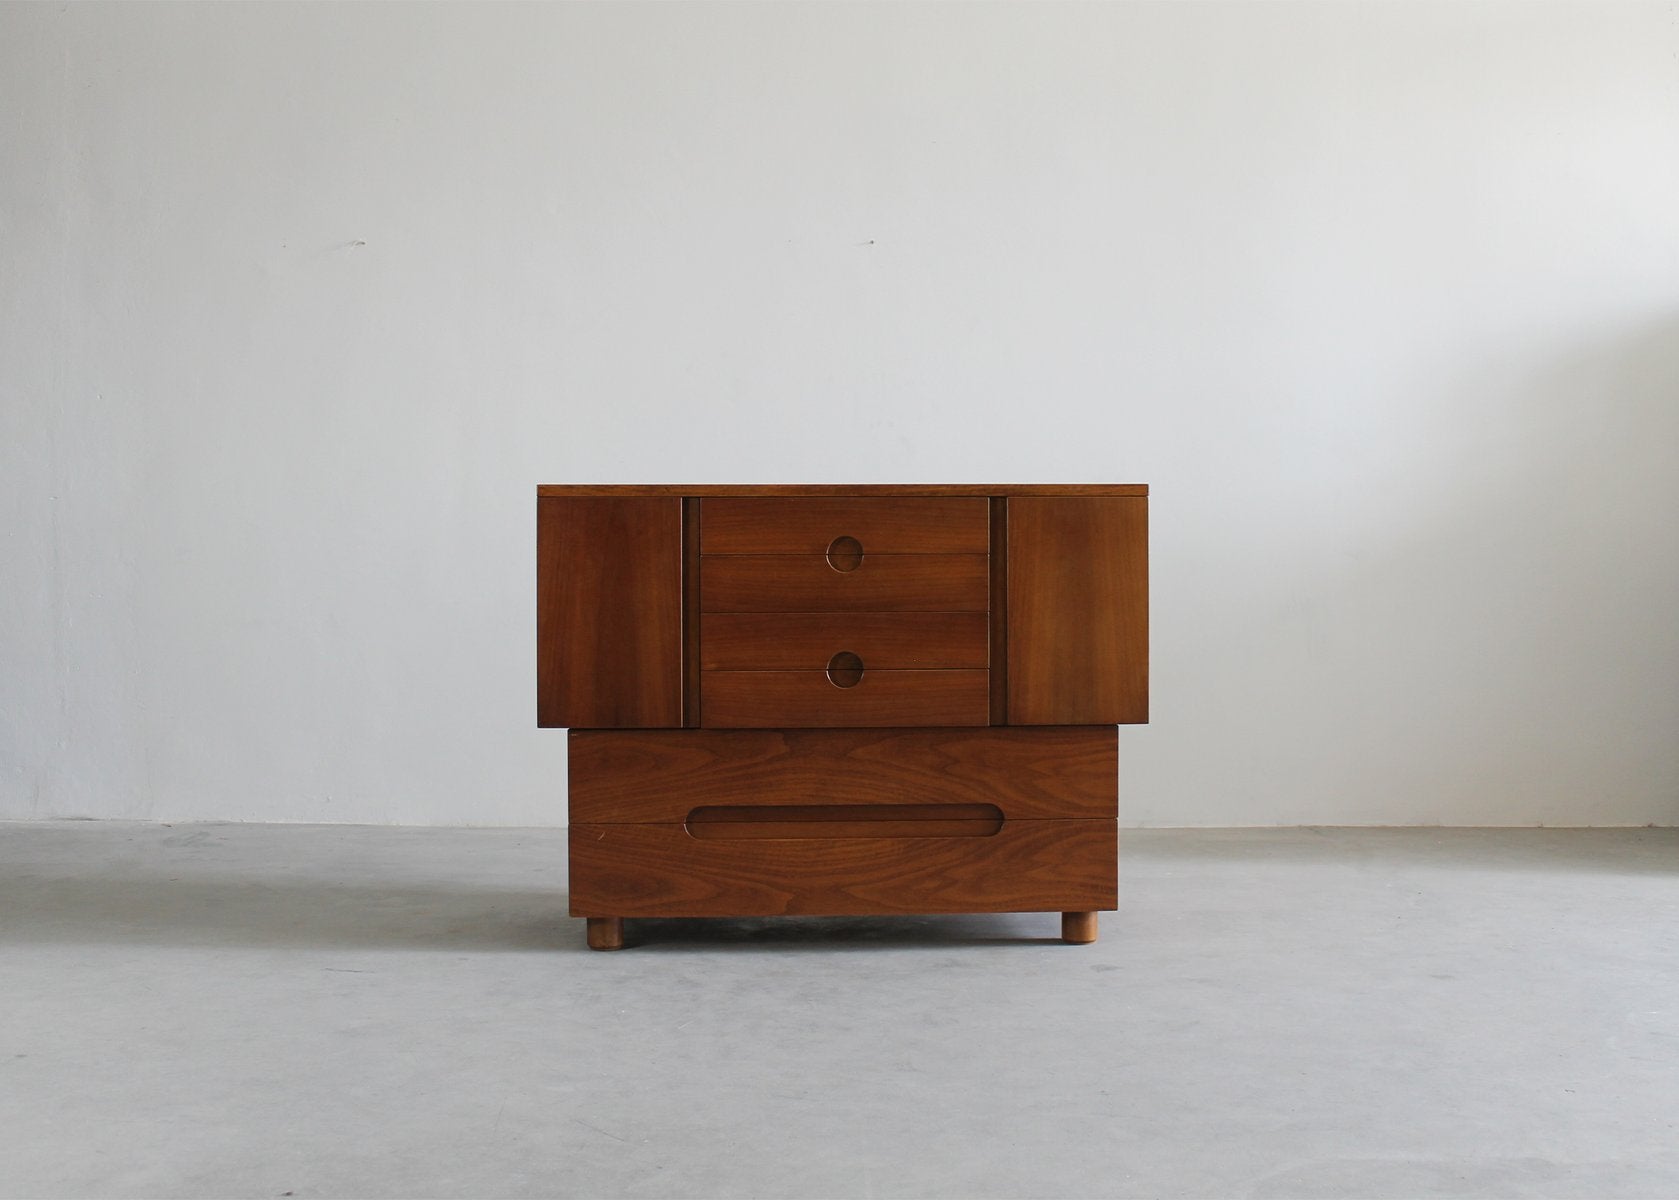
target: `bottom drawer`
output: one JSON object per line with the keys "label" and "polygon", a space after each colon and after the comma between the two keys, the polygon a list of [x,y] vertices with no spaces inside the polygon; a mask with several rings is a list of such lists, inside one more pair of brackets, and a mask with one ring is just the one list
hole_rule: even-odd
{"label": "bottom drawer", "polygon": [[693,836],[683,824],[575,824],[570,828],[571,915],[596,917],[820,916],[1110,910],[1117,907],[1117,821],[1100,819],[1004,820],[992,833],[969,836],[793,837],[784,839]]}

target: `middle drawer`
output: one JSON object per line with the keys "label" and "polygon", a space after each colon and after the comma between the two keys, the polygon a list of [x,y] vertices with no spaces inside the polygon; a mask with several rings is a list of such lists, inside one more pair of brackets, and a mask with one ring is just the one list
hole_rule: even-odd
{"label": "middle drawer", "polygon": [[984,612],[989,608],[989,558],[982,554],[872,555],[852,569],[837,569],[820,555],[776,555],[702,556],[700,560],[700,604],[704,613],[819,612]]}
{"label": "middle drawer", "polygon": [[701,668],[706,671],[825,670],[839,650],[854,653],[869,668],[881,670],[972,669],[989,666],[989,622],[985,612],[922,612],[854,613],[815,612],[811,613],[712,613],[701,616]]}

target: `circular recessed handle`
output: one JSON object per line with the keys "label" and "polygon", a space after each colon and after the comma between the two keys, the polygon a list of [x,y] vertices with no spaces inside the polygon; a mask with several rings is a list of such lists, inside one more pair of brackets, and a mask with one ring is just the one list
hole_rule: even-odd
{"label": "circular recessed handle", "polygon": [[853,687],[861,682],[864,672],[863,660],[857,654],[847,651],[841,651],[831,656],[826,671],[827,677],[834,686],[845,688]]}
{"label": "circular recessed handle", "polygon": [[854,571],[862,564],[864,555],[862,545],[857,539],[847,536],[840,536],[831,541],[826,552],[826,559],[831,568],[837,571],[846,572]]}

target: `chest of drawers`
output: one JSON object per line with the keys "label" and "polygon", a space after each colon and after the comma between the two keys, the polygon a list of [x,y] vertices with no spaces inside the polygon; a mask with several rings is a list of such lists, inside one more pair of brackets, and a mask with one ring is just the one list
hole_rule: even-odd
{"label": "chest of drawers", "polygon": [[621,947],[624,918],[1061,911],[1065,941],[1093,941],[1097,912],[1117,905],[1117,725],[1147,721],[1147,489],[1141,485],[701,486],[545,486],[538,489],[538,725],[569,728],[571,914],[586,918],[591,947]]}

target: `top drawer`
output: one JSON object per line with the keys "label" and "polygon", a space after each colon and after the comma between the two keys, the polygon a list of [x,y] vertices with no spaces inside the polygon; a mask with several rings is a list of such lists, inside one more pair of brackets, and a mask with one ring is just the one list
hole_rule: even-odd
{"label": "top drawer", "polygon": [[989,503],[984,497],[928,498],[706,498],[701,501],[701,553],[716,555],[751,554],[825,554],[838,539],[850,539],[861,554],[987,554],[989,549]]}

